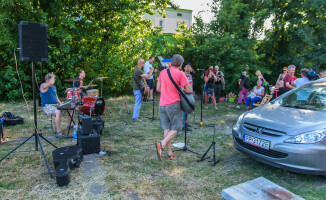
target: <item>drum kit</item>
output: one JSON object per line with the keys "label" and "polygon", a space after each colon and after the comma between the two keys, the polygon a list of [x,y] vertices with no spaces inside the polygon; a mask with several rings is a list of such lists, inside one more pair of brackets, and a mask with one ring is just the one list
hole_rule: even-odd
{"label": "drum kit", "polygon": [[[67,88],[66,91],[66,98],[71,101],[74,102],[78,102],[82,104],[78,106],[78,110],[83,113],[90,116],[95,117],[101,116],[104,114],[105,108],[105,102],[102,96],[103,79],[109,78],[107,77],[100,77],[96,79],[99,79],[101,82],[101,96],[99,96],[99,91],[98,89],[94,89],[94,87],[98,86],[94,84],[90,84],[87,86],[92,88],[93,89],[90,89],[86,90],[86,95],[81,92],[81,88],[77,87]],[[68,82],[73,82],[73,86],[76,84],[74,83],[81,80],[78,79],[66,79],[63,81]]]}

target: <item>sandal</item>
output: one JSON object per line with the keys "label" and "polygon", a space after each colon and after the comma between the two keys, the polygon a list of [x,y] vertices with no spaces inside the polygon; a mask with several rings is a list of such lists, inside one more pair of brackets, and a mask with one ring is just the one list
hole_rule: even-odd
{"label": "sandal", "polygon": [[205,109],[208,109],[208,107],[205,107]]}
{"label": "sandal", "polygon": [[161,142],[156,142],[155,147],[156,145],[157,155],[159,160],[161,161],[162,159],[162,148],[163,150]]}
{"label": "sandal", "polygon": [[56,132],[56,136],[54,137],[59,138],[63,138],[65,136],[60,132]]}
{"label": "sandal", "polygon": [[172,160],[173,160],[173,159],[175,155],[173,151],[172,155],[167,154],[167,159]]}

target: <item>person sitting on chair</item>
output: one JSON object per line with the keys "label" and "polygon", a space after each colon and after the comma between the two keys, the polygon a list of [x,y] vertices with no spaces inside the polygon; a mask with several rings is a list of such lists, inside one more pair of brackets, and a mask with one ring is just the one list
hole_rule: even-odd
{"label": "person sitting on chair", "polygon": [[[83,83],[83,79],[85,78],[86,74],[84,70],[80,70],[79,72],[78,70],[78,77],[76,78],[80,81],[74,81],[72,85],[73,89],[74,87],[84,89],[86,89],[84,90],[88,89],[88,86],[84,86]],[[81,97],[85,96],[85,94],[83,93],[81,93]]]}
{"label": "person sitting on chair", "polygon": [[250,102],[251,100],[251,106],[252,108],[256,107],[252,104],[256,103],[256,102],[261,100],[264,95],[264,87],[262,87],[262,81],[260,80],[257,81],[257,87],[256,85],[246,99],[246,106],[247,106],[246,110],[247,112],[250,108],[249,100]]}
{"label": "person sitting on chair", "polygon": [[55,114],[56,135],[56,137],[63,137],[63,135],[61,132],[60,123],[61,125],[61,111],[57,109],[57,106],[61,104],[61,102],[58,97],[57,94],[56,87],[54,86],[55,80],[55,75],[52,73],[48,73],[45,77],[45,82],[40,85],[41,104],[43,112],[47,115]]}

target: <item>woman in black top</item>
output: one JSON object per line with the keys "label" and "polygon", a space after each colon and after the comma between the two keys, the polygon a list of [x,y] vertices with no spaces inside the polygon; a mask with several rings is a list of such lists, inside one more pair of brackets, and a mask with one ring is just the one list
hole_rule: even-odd
{"label": "woman in black top", "polygon": [[214,73],[212,65],[207,71],[204,77],[204,80],[206,84],[205,91],[205,109],[208,109],[207,103],[208,101],[208,96],[210,96],[214,106],[215,110],[217,110],[216,102],[215,97],[215,93],[214,91],[215,87],[215,83],[217,80],[217,78]]}
{"label": "woman in black top", "polygon": [[239,79],[239,83],[240,87],[243,86],[241,87],[243,88],[239,89],[239,93],[238,102],[237,104],[241,104],[242,102],[242,95],[244,95],[244,102],[242,103],[246,104],[246,99],[248,95],[249,90],[249,86],[248,77],[246,76],[246,72],[243,72],[240,78]]}

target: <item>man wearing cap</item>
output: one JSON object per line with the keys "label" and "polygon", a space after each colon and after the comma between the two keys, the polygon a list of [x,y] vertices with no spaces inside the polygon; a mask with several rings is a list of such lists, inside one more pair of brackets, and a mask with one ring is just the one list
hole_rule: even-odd
{"label": "man wearing cap", "polygon": [[55,114],[56,135],[56,137],[60,137],[59,138],[63,137],[63,134],[61,132],[60,123],[61,125],[61,111],[57,109],[57,106],[61,104],[61,103],[57,95],[56,87],[54,86],[55,80],[55,76],[52,71],[52,73],[47,74],[45,77],[45,82],[40,85],[41,104],[43,112],[47,115]]}
{"label": "man wearing cap", "polygon": [[[189,84],[193,90],[193,75],[190,73],[193,71],[192,64],[190,62],[186,62],[184,68],[184,72],[186,76],[186,77],[188,80]],[[183,129],[185,129],[185,125],[188,117],[188,114],[184,112],[183,113]],[[187,131],[191,131],[191,128],[188,127],[190,126],[188,123],[187,127]]]}

